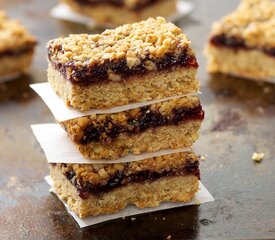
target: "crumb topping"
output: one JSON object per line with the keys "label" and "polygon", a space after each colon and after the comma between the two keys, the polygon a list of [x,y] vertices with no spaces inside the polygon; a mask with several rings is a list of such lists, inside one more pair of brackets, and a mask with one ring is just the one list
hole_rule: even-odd
{"label": "crumb topping", "polygon": [[4,11],[0,11],[0,52],[4,52],[4,51],[12,49],[24,48],[27,46],[25,45],[33,46],[37,43],[34,37],[30,35],[23,25],[17,20],[9,19],[6,15]]}
{"label": "crumb topping", "polygon": [[76,181],[90,183],[93,185],[102,185],[106,184],[109,180],[119,172],[126,176],[137,173],[142,171],[161,172],[165,171],[174,170],[181,168],[189,161],[194,162],[199,161],[196,155],[190,152],[183,152],[181,153],[177,153],[151,158],[144,160],[133,162],[126,163],[104,164],[56,164],[61,170],[64,175],[69,174],[71,169],[74,173],[73,179],[74,178],[78,180]]}
{"label": "crumb topping", "polygon": [[[58,62],[62,64],[66,64],[73,62],[76,67],[89,67],[101,65],[107,62],[113,61],[117,61],[126,59],[127,65],[130,69],[141,64],[141,60],[148,59],[145,65],[151,70],[155,68],[154,64],[152,60],[164,57],[165,54],[172,53],[176,55],[180,54],[182,49],[189,49],[190,42],[181,29],[161,17],[149,18],[148,20],[137,23],[124,25],[112,30],[106,30],[101,34],[89,35],[85,34],[75,35],[70,35],[65,38],[61,38],[50,41],[48,45],[50,61]],[[118,76],[112,73],[112,76],[116,81]],[[190,49],[190,55],[194,55]]]}
{"label": "crumb topping", "polygon": [[236,10],[230,14],[226,16],[220,21],[214,24],[213,29],[212,35],[225,34],[230,37],[235,37],[243,39],[248,47],[258,47],[263,48],[268,47],[272,48],[275,47],[275,1],[269,0],[242,0],[242,1]]}

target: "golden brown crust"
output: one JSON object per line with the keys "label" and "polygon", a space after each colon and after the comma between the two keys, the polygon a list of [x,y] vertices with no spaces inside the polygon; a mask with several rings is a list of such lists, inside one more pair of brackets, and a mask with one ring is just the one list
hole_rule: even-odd
{"label": "golden brown crust", "polygon": [[4,12],[5,11],[0,11],[0,53],[5,51],[8,50],[15,50],[23,48],[23,49],[27,46],[34,46],[36,43],[36,39],[31,35],[29,33],[21,23],[17,20],[9,19]]}
{"label": "golden brown crust", "polygon": [[226,16],[220,21],[214,24],[212,33],[211,34],[212,36],[221,34],[225,34],[227,36],[240,38],[240,39],[244,40],[247,47],[256,48],[271,48],[275,47],[275,2],[271,0],[242,0],[239,6],[235,11],[230,14]]}
{"label": "golden brown crust", "polygon": [[194,162],[198,161],[198,157],[194,153],[190,152],[180,152],[182,153],[177,153],[156,157],[151,158],[139,161],[126,163],[106,164],[55,164],[62,172],[65,176],[72,169],[75,174],[74,179],[77,179],[78,182],[85,183],[90,183],[94,185],[104,184],[119,172],[126,176],[144,171],[158,172],[160,173],[164,171],[168,172],[177,169],[183,169],[187,161],[188,161],[190,165],[190,161]]}
{"label": "golden brown crust", "polygon": [[[109,61],[118,61],[122,59],[125,59],[129,68],[132,68],[141,64],[141,61],[149,56],[150,59],[161,58],[166,54],[171,53],[176,55],[180,53],[182,49],[188,49],[191,55],[194,55],[191,49],[189,49],[190,42],[185,34],[183,34],[182,30],[161,17],[151,18],[147,20],[132,24],[127,24],[119,27],[113,30],[105,30],[102,34],[90,35],[85,34],[75,35],[70,35],[69,37],[56,39],[49,42],[49,48],[51,52],[49,60],[63,64],[73,61],[77,67],[101,65]],[[154,64],[148,59],[148,70],[154,69]],[[73,74],[68,71],[67,75]]]}
{"label": "golden brown crust", "polygon": [[244,50],[240,49],[236,51],[230,48],[224,48],[216,47],[212,45],[208,45],[206,52],[208,58],[207,71],[210,73],[221,73],[238,76],[251,79],[260,80],[265,80],[274,81],[275,75],[275,64],[274,57],[268,55],[258,50]]}

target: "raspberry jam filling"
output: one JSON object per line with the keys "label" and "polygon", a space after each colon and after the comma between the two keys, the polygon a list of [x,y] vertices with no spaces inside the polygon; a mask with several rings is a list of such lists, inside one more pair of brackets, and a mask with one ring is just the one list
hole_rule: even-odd
{"label": "raspberry jam filling", "polygon": [[275,57],[275,47],[271,48],[254,48],[247,46],[244,40],[238,37],[232,36],[227,36],[224,34],[219,34],[221,35],[216,35],[211,38],[210,41],[211,44],[217,47],[227,47],[232,48],[237,50],[239,49],[250,50],[257,49],[261,51],[270,56]]}
{"label": "raspberry jam filling", "polygon": [[123,172],[125,171],[117,171],[108,181],[101,184],[96,185],[89,182],[85,182],[80,179],[76,177],[76,174],[73,169],[71,169],[64,173],[67,179],[77,188],[79,196],[83,199],[87,199],[91,193],[95,195],[105,193],[110,191],[116,188],[132,183],[141,183],[147,181],[153,181],[163,177],[175,176],[194,175],[200,178],[199,163],[200,162],[190,159],[189,158],[183,167],[167,170],[164,169],[162,172],[152,171],[149,170],[141,171],[128,175]]}
{"label": "raspberry jam filling", "polygon": [[[198,68],[198,64],[196,59],[194,55],[189,55],[187,49],[185,49],[177,56],[170,54],[166,54],[163,58],[159,59],[151,59],[148,57],[143,60],[140,65],[130,68],[128,67],[126,59],[119,60],[115,61],[108,61],[103,64],[90,67],[88,65],[79,67],[72,61],[67,62],[69,63],[62,64],[58,62],[51,62],[52,66],[63,75],[64,78],[70,81],[75,84],[82,85],[87,85],[95,83],[109,82],[109,75],[110,71],[115,74],[120,76],[121,81],[126,80],[134,75],[144,75],[151,71],[146,68],[146,62],[150,61],[154,63],[156,72],[157,71],[169,70],[173,67],[179,66],[184,67],[191,67]],[[53,49],[49,46],[48,55],[50,62],[53,55],[58,54],[55,52],[57,48]],[[61,46],[58,49],[58,52],[62,51]],[[68,77],[67,72],[71,72]]]}
{"label": "raspberry jam filling", "polygon": [[167,125],[173,125],[178,124],[185,121],[192,120],[204,120],[204,112],[202,109],[201,105],[193,108],[186,108],[182,107],[173,109],[170,115],[163,115],[158,111],[151,111],[148,106],[141,108],[141,113],[138,118],[131,118],[127,120],[127,124],[121,125],[112,122],[112,118],[107,118],[105,122],[99,126],[94,125],[90,125],[84,129],[84,136],[80,139],[79,144],[87,144],[91,142],[97,142],[99,141],[104,144],[104,143],[108,144],[120,134],[122,133],[133,134],[137,134],[145,131],[150,128],[154,128]]}
{"label": "raspberry jam filling", "polygon": [[0,57],[11,56],[18,56],[23,54],[30,53],[32,52],[34,48],[34,44],[28,44],[23,47],[16,49],[8,49],[0,52]]}

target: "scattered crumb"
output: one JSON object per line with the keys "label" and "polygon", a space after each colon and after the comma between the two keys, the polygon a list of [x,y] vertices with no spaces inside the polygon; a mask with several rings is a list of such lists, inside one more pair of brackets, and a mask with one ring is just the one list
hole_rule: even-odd
{"label": "scattered crumb", "polygon": [[163,221],[164,220],[167,218],[163,217]]}
{"label": "scattered crumb", "polygon": [[122,219],[125,220],[125,216],[123,216]]}
{"label": "scattered crumb", "polygon": [[256,162],[261,162],[263,159],[265,154],[263,153],[258,153],[254,152],[252,156],[252,160],[254,160]]}
{"label": "scattered crumb", "polygon": [[166,239],[169,240],[171,239],[171,235],[168,235]]}
{"label": "scattered crumb", "polygon": [[195,201],[196,205],[201,205],[201,202],[198,200]]}
{"label": "scattered crumb", "polygon": [[136,218],[132,217],[131,219],[132,221],[136,220]]}
{"label": "scattered crumb", "polygon": [[205,161],[206,160],[205,156],[201,156],[198,158],[202,161]]}
{"label": "scattered crumb", "polygon": [[155,219],[156,220],[157,220],[156,216]]}

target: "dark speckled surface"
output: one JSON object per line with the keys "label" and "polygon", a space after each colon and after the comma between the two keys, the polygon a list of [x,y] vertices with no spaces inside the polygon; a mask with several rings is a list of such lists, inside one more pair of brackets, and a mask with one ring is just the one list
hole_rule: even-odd
{"label": "dark speckled surface", "polygon": [[[81,27],[56,21],[48,16],[48,11],[55,4],[54,0],[43,1],[39,0],[0,0],[0,7],[6,9],[10,16],[20,18],[33,34],[37,35],[39,42],[33,67],[30,75],[12,82],[0,85],[0,170],[0,239],[144,239],[164,239],[171,234],[171,239],[268,239],[275,238],[275,146],[275,86],[219,75],[210,77],[205,71],[205,60],[202,55],[203,47],[212,22],[233,9],[239,1],[201,0],[196,1],[196,9],[190,17],[184,19],[179,23],[190,37],[197,52],[200,65],[199,77],[202,83],[202,101],[206,114],[200,139],[196,145],[197,152],[207,159],[201,163],[202,180],[215,198],[216,202],[195,206],[187,207],[139,216],[133,221],[129,218],[109,222],[81,230],[65,210],[61,202],[48,192],[48,187],[43,178],[48,172],[45,158],[28,125],[35,123],[53,122],[53,118],[46,106],[28,87],[29,83],[46,81],[46,54],[45,45],[48,40],[59,35],[88,31]],[[265,153],[265,159],[259,164],[253,163],[251,156],[256,151]]]}

